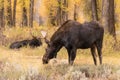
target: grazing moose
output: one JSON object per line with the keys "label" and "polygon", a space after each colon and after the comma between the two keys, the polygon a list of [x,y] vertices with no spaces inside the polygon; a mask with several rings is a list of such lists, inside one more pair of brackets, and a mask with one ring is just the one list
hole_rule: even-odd
{"label": "grazing moose", "polygon": [[33,37],[33,39],[29,40],[18,41],[13,43],[10,45],[10,49],[19,49],[20,48],[28,45],[32,48],[34,48],[42,45],[41,39],[39,38]]}
{"label": "grazing moose", "polygon": [[91,53],[93,57],[94,63],[96,65],[97,65],[95,49],[97,48],[100,64],[102,64],[102,47],[104,31],[103,27],[98,24],[98,23],[93,21],[89,22],[84,22],[86,23],[81,24],[78,22],[70,20],[69,20],[64,23],[63,24],[52,36],[49,42],[47,39],[46,42],[48,45],[46,49],[46,53],[44,54],[42,59],[43,63],[43,64],[47,64],[49,61],[51,59],[55,57],[56,57],[58,51],[64,46],[67,50],[69,58],[69,64],[72,65],[75,59],[76,55],[77,48],[78,49],[85,49],[89,48],[91,49]]}

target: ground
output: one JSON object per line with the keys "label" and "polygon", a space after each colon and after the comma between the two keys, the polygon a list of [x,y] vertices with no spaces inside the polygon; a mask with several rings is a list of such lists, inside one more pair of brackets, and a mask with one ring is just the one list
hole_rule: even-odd
{"label": "ground", "polygon": [[[110,36],[106,34],[105,34],[104,38],[103,49],[102,48],[103,56],[103,63],[104,64],[95,66],[89,49],[85,50],[80,50],[82,49],[77,50],[77,56],[76,58],[73,66],[70,66],[68,63],[68,57],[66,49],[64,47],[59,51],[56,59],[52,59],[49,63],[50,64],[44,65],[42,63],[42,56],[44,55],[46,46],[47,46],[44,41],[42,39],[43,45],[37,48],[33,49],[32,49],[28,46],[26,49],[25,47],[18,50],[13,50],[9,49],[9,44],[13,41],[20,40],[18,39],[30,38],[30,35],[22,35],[24,30],[18,28],[16,29],[17,28],[14,29],[17,33],[17,30],[19,30],[19,33],[15,35],[16,34],[13,35],[12,30],[13,29],[9,29],[2,33],[9,38],[7,43],[6,41],[4,42],[8,44],[4,46],[2,44],[0,47],[0,80],[120,80],[120,50],[119,43],[120,45],[119,38],[120,37],[118,34],[117,37],[118,42],[115,45],[114,43],[114,39]],[[35,28],[33,31],[34,35],[38,35],[39,31],[40,30]],[[51,29],[52,33],[48,34],[49,38],[56,29],[57,28]],[[26,34],[29,34],[29,29],[26,29],[25,31],[27,30]],[[99,63],[99,60],[96,61]],[[34,33],[37,32],[38,30],[38,33]]]}

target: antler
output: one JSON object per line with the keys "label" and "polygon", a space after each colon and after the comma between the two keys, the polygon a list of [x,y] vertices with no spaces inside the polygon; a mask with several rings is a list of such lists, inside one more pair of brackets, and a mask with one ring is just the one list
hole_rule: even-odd
{"label": "antler", "polygon": [[36,38],[32,33],[31,29],[30,31],[30,35],[34,38]]}
{"label": "antler", "polygon": [[44,38],[46,43],[49,44],[50,41],[47,39],[47,32],[42,30],[41,33],[43,37]]}
{"label": "antler", "polygon": [[41,33],[44,39],[47,35],[47,32],[42,30]]}

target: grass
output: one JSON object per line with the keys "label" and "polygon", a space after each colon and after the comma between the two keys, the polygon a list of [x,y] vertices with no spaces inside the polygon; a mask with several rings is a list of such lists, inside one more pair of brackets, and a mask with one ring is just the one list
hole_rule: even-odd
{"label": "grass", "polygon": [[0,80],[120,80],[120,56],[120,45],[119,47],[120,41],[120,35],[117,35],[118,44],[114,45],[114,39],[110,36],[106,34],[105,33],[103,47],[102,53],[103,51],[103,65],[94,66],[92,57],[89,49],[87,50],[80,50],[82,49],[77,50],[77,55],[73,66],[68,65],[68,55],[66,50],[64,47],[58,52],[57,59],[52,59],[49,64],[45,65],[42,64],[42,57],[45,52],[46,45],[42,39],[43,45],[37,48],[33,49],[32,49],[28,46],[26,49],[25,47],[20,49],[21,50],[10,50],[9,47],[10,43],[14,42],[14,41],[26,39],[31,38],[31,36],[30,31],[34,36],[41,37],[40,30],[44,30],[48,32],[48,39],[53,33],[53,32],[57,30],[57,27],[49,28],[51,27],[47,27],[40,26],[42,27],[34,27],[31,32],[31,28],[19,28],[21,27],[13,28],[6,28],[6,30],[2,33],[7,37],[7,41],[5,45],[6,46],[0,46]]}

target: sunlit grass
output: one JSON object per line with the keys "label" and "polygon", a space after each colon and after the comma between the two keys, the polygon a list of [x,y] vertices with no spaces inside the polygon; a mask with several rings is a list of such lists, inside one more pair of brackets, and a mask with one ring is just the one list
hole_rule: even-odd
{"label": "sunlit grass", "polygon": [[[58,54],[56,59],[54,59],[50,60],[49,64],[45,65],[42,64],[42,56],[43,56],[45,52],[45,48],[47,47],[46,43],[42,39],[43,45],[41,46],[33,49],[28,46],[22,48],[18,50],[13,50],[9,49],[9,46],[12,42],[25,39],[32,38],[32,37],[30,33],[30,30],[33,35],[38,37],[42,37],[41,33],[39,32],[42,30],[44,30],[48,32],[48,38],[50,38],[53,33],[57,30],[57,27],[52,27],[54,28],[41,26],[40,27],[28,28],[29,27],[23,28],[18,27],[14,28],[6,28],[5,32],[4,30],[4,36],[5,34],[8,39],[8,43],[7,41],[6,44],[8,46],[0,46],[0,78],[1,80],[3,79],[8,80],[6,79],[13,80],[74,80],[78,79],[83,80],[119,80],[120,78],[119,76],[120,74],[120,35],[117,35],[117,40],[118,42],[115,46],[114,43],[114,39],[110,36],[106,34],[105,33],[103,44],[103,50],[102,48],[103,56],[103,65],[94,66],[94,64],[90,50],[91,49],[83,50],[81,49],[77,50],[77,55],[73,66],[70,66],[68,63],[68,55],[67,51],[64,47],[56,54]],[[97,62],[99,63],[99,61],[97,58]]]}

